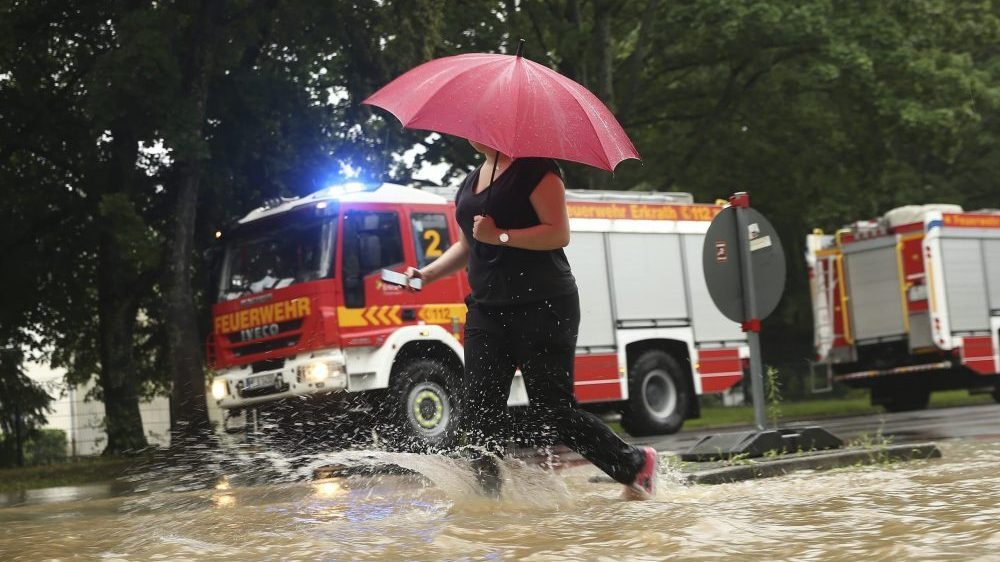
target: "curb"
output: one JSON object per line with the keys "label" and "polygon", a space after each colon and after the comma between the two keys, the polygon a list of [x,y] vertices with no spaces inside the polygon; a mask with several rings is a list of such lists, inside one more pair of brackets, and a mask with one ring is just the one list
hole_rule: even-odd
{"label": "curb", "polygon": [[845,449],[829,451],[803,453],[772,459],[756,459],[742,464],[690,470],[682,467],[687,482],[695,484],[718,484],[778,476],[801,470],[827,470],[852,466],[877,464],[881,462],[922,460],[934,458],[941,458],[942,454],[935,443],[891,445],[869,449]]}
{"label": "curb", "polygon": [[[738,464],[728,464],[723,461],[684,463],[680,468],[682,480],[686,483],[711,485],[737,482],[755,479],[775,477],[802,470],[826,470],[863,465],[872,465],[886,462],[909,461],[942,458],[941,452],[935,443],[889,445],[871,448],[856,448],[798,453],[772,458],[745,459]],[[602,475],[590,478],[591,483],[615,483],[609,478]]]}

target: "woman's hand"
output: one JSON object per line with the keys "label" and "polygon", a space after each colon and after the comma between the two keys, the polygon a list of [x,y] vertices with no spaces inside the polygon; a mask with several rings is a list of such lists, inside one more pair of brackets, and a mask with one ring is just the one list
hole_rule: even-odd
{"label": "woman's hand", "polygon": [[[405,273],[408,278],[420,278],[424,287],[431,283],[444,278],[466,267],[469,256],[469,244],[466,239],[463,232],[459,229],[459,237],[442,255],[423,268],[407,267]],[[412,287],[406,287],[411,291],[416,291]]]}
{"label": "woman's hand", "polygon": [[500,245],[499,237],[500,231],[497,227],[493,218],[487,215],[476,215],[473,220],[473,235],[474,239],[482,243],[496,245]]}
{"label": "woman's hand", "polygon": [[[476,241],[493,245],[504,245],[515,248],[540,251],[554,250],[568,246],[570,239],[570,228],[564,187],[561,178],[555,173],[549,172],[534,189],[529,198],[540,224],[525,228],[500,230],[490,216],[476,215],[473,220],[473,236]],[[499,237],[501,232],[506,232],[509,236],[507,243],[501,243]]]}
{"label": "woman's hand", "polygon": [[[424,272],[418,268],[412,267],[408,267],[405,272],[405,274],[408,280],[414,278],[422,280],[423,283],[428,283],[429,281],[425,276]],[[408,282],[406,289],[411,292],[416,292],[415,288],[411,287]]]}

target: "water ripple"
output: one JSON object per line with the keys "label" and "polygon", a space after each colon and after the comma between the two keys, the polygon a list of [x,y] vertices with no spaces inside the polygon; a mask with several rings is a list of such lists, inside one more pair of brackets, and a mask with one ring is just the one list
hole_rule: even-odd
{"label": "water ripple", "polygon": [[[336,453],[296,459],[269,454],[214,461],[206,473],[180,470],[136,475],[137,496],[0,508],[0,559],[25,560],[76,557],[111,560],[199,559],[204,560],[661,560],[667,557],[689,560],[1000,560],[1000,442],[955,441],[942,444],[943,460],[792,474],[786,477],[716,486],[684,486],[677,473],[664,470],[660,497],[650,502],[622,502],[618,486],[588,482],[597,471],[589,466],[557,472],[513,462],[504,467],[505,493],[499,501],[479,496],[473,475],[460,459],[388,453]],[[312,470],[328,463],[363,465],[389,463],[415,471],[416,475],[358,476],[312,481]]]}

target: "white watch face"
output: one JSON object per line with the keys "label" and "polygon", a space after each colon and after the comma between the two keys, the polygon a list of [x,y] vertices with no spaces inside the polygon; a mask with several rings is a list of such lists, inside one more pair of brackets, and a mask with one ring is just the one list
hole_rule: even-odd
{"label": "white watch face", "polygon": [[509,240],[509,234],[505,232],[501,232],[499,236],[499,239],[501,243],[507,243]]}

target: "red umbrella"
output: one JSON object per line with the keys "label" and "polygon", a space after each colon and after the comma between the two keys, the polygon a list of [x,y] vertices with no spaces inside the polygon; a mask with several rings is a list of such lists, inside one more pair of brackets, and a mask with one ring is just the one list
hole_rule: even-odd
{"label": "red umbrella", "polygon": [[478,142],[512,157],[547,157],[577,162],[612,171],[622,160],[640,157],[617,120],[598,98],[581,85],[550,69],[520,56],[476,53],[440,58],[415,67],[382,88],[362,103],[380,107],[394,114],[405,127],[446,133]]}

